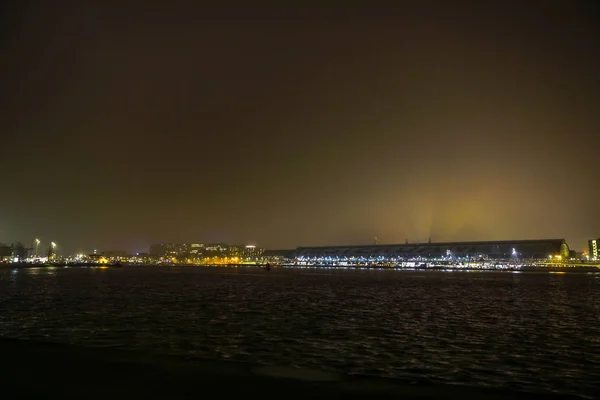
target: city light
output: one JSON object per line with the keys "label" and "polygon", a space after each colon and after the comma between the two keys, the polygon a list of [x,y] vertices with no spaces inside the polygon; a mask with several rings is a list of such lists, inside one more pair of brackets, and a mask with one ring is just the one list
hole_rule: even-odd
{"label": "city light", "polygon": [[[554,239],[544,243],[535,242],[531,244],[518,241],[509,244],[505,242],[453,243],[445,243],[441,246],[435,243],[353,246],[307,247],[278,251],[262,249],[253,244],[235,246],[222,243],[193,245],[187,244],[170,244],[152,245],[148,253],[135,252],[131,254],[121,251],[104,251],[95,249],[93,254],[75,254],[59,256],[56,252],[58,246],[56,242],[49,242],[47,258],[17,256],[15,251],[7,252],[4,261],[13,262],[17,258],[24,263],[43,263],[50,260],[55,265],[61,262],[77,266],[106,265],[110,266],[135,265],[177,266],[181,265],[214,266],[264,265],[268,263],[280,266],[316,268],[344,268],[438,270],[524,270],[543,267],[553,268],[580,267],[600,268],[595,259],[584,252],[577,255],[566,255],[569,249],[564,240]],[[34,245],[39,244],[39,239],[34,239]]]}

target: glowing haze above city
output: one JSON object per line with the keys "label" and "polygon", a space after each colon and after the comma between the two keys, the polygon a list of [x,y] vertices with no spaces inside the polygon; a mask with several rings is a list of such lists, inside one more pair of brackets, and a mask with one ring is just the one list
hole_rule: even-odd
{"label": "glowing haze above city", "polygon": [[591,2],[467,2],[436,2],[423,5],[370,8],[249,7],[205,8],[197,2],[153,3],[125,0],[116,8],[105,2],[72,2],[66,7],[41,1],[3,3],[0,42],[3,58],[0,69],[5,81],[0,96],[0,177],[0,243],[54,241],[68,252],[114,249],[141,251],[153,243],[209,243],[255,244],[264,248],[292,248],[297,246],[371,243],[376,236],[381,243],[504,239],[565,238],[573,249],[582,250],[590,238],[600,237],[600,195],[598,187],[598,149],[600,104],[598,6]]}

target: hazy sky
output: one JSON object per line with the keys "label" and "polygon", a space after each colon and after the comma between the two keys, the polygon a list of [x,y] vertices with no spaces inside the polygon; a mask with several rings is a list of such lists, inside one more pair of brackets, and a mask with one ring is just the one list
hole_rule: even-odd
{"label": "hazy sky", "polygon": [[416,1],[392,8],[203,7],[201,1],[71,1],[6,1],[1,15],[0,166],[0,242],[54,240],[66,251],[101,249],[143,250],[152,242],[224,241],[231,243],[254,243],[267,248],[287,248],[302,245],[371,243],[376,235],[382,243],[434,240],[482,240],[563,237],[578,251],[589,237],[600,237],[599,143],[600,135],[600,54],[598,8],[594,1]]}

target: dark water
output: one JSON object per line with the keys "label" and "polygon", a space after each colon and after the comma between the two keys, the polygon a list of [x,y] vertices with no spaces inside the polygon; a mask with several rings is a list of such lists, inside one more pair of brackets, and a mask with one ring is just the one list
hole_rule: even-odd
{"label": "dark water", "polygon": [[0,269],[0,336],[142,350],[148,352],[193,355],[208,358],[224,359],[394,377],[416,381],[429,381],[478,386],[506,387],[535,392],[554,392],[593,397],[600,386],[600,275],[570,274],[458,272],[421,272],[276,269],[268,272],[254,268],[106,269],[72,269]]}

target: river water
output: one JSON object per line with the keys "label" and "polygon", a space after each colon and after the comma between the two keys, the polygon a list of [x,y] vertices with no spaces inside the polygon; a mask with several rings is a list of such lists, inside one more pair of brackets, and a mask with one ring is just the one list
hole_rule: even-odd
{"label": "river water", "polygon": [[0,337],[39,340],[99,347],[110,347],[274,365],[280,365],[400,378],[411,381],[508,388],[539,393],[554,392],[592,398],[600,386],[600,275],[490,272],[454,272],[310,269],[274,269],[268,272],[257,268],[168,268],[149,267],[110,269],[74,268],[0,269]]}

